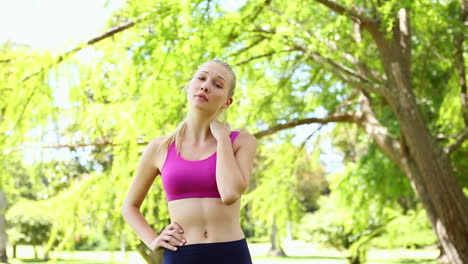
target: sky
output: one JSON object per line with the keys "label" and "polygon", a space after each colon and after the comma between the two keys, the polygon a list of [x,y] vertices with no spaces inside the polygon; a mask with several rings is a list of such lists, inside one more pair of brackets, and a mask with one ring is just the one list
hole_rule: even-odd
{"label": "sky", "polygon": [[[113,11],[124,4],[124,0],[110,0],[108,4],[103,0],[0,0],[0,43],[10,40],[16,43],[30,45],[33,49],[53,51],[59,53],[70,50],[79,43],[86,41],[96,36],[101,32],[107,29],[106,23]],[[23,151],[25,163],[30,163],[55,159],[67,159],[71,157],[70,151],[65,148],[41,151],[37,148],[28,148]],[[56,103],[66,104],[68,94],[67,84],[59,80],[52,85],[55,89],[54,96]],[[55,144],[59,136],[52,133],[45,137],[42,143],[47,144]],[[81,149],[79,156],[84,163],[89,157],[87,149]],[[74,56],[87,56],[87,53],[80,52]],[[66,108],[65,104],[60,106]]]}
{"label": "sky", "polygon": [[101,0],[0,0],[0,43],[10,40],[23,44],[28,44],[36,49],[57,51],[89,39],[97,34],[104,29],[111,12],[123,4],[124,0],[111,0],[106,6],[106,1]]}
{"label": "sky", "polygon": [[[59,52],[67,51],[78,43],[88,40],[98,35],[106,29],[106,22],[113,11],[124,4],[125,0],[4,0],[0,0],[0,43],[10,40],[20,44],[26,44],[37,50],[46,50]],[[325,139],[320,143],[323,153],[321,157],[322,161],[326,166],[328,171],[336,171],[342,168],[341,157],[332,149],[330,139]],[[297,135],[292,142],[300,144],[318,125],[315,124],[294,128]],[[223,9],[234,11],[244,4],[246,0],[223,0]],[[35,149],[25,151],[25,159],[31,162],[44,158],[44,151],[39,151]],[[62,88],[58,87],[55,94],[56,102],[67,102],[66,98],[68,94],[66,84]],[[45,155],[49,157],[67,157],[68,149],[52,151],[53,155]],[[333,127],[328,125],[322,131],[330,131]],[[80,52],[77,56],[87,55]],[[84,149],[83,158],[86,156]],[[54,144],[54,138],[50,143]],[[316,141],[312,138],[311,142]]]}

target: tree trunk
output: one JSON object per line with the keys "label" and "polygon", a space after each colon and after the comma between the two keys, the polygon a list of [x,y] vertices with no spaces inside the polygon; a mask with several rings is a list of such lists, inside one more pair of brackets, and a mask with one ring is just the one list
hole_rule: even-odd
{"label": "tree trunk", "polygon": [[276,225],[275,216],[273,216],[273,219],[271,229],[270,239],[271,247],[268,252],[268,255],[271,256],[286,256],[286,255],[279,242],[277,226]]}
{"label": "tree trunk", "polygon": [[441,246],[443,245],[438,245],[438,249],[440,250],[440,253],[438,257],[437,258],[437,262],[441,264],[450,264],[447,254],[445,252],[443,247]]}
{"label": "tree trunk", "polygon": [[141,243],[137,246],[137,250],[139,253],[144,259],[148,264],[162,264],[163,262],[163,258],[164,250],[160,249],[153,251],[150,250],[145,244]]}
{"label": "tree trunk", "polygon": [[6,249],[7,244],[6,225],[6,221],[4,212],[6,208],[7,204],[6,196],[3,190],[0,190],[0,262],[8,263],[8,259]]}
{"label": "tree trunk", "polygon": [[424,185],[419,189],[426,189],[429,202],[422,199],[425,207],[433,207],[434,211],[435,217],[430,217],[432,224],[441,243],[452,262],[458,264],[468,263],[468,202],[462,191],[461,187],[457,182],[455,174],[450,162],[447,156],[437,144],[429,132],[424,122],[411,90],[407,90],[399,93],[399,101],[397,117],[400,121],[401,129],[407,140],[410,152],[421,174],[423,180],[414,182],[417,185]]}
{"label": "tree trunk", "polygon": [[387,100],[400,124],[401,134],[407,146],[401,146],[402,150],[408,148],[408,153],[404,153],[414,162],[415,166],[412,170],[420,172],[412,175],[408,175],[413,187],[420,197],[427,210],[429,218],[439,240],[452,264],[461,264],[468,263],[468,202],[457,180],[449,158],[430,133],[428,128],[424,121],[411,86],[411,56],[409,18],[406,10],[402,9],[399,13],[399,19],[395,25],[393,39],[385,39],[383,34],[375,35],[388,81],[388,87],[389,91]]}
{"label": "tree trunk", "polygon": [[50,260],[49,251],[46,247],[46,245],[43,245],[42,247],[44,251],[43,259],[44,261],[48,261]]}
{"label": "tree trunk", "polygon": [[33,245],[34,257],[35,260],[38,260],[38,253],[36,245]]}

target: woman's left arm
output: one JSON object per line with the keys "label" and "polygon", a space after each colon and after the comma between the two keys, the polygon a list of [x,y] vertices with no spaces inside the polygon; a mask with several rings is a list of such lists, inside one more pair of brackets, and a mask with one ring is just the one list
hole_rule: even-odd
{"label": "woman's left arm", "polygon": [[256,150],[256,137],[246,132],[241,131],[237,137],[236,142],[239,146],[236,152],[234,153],[233,143],[231,141],[229,135],[221,137],[217,139],[217,150],[216,175],[217,185],[223,204],[230,205],[236,202],[240,198],[242,193],[247,189],[249,182]]}

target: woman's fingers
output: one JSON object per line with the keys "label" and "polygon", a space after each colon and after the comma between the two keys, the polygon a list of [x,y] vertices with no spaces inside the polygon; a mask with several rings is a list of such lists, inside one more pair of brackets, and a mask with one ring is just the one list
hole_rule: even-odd
{"label": "woman's fingers", "polygon": [[160,243],[160,247],[161,247],[174,251],[178,250],[177,249],[176,247],[166,242],[161,240]]}
{"label": "woman's fingers", "polygon": [[169,230],[170,228],[169,234],[175,237],[180,242],[184,244],[186,242],[182,234],[184,232],[182,228],[178,223],[174,222],[170,225],[169,226]]}
{"label": "woman's fingers", "polygon": [[183,229],[182,228],[177,222],[174,222],[170,225],[178,231],[176,232],[183,233]]}
{"label": "woman's fingers", "polygon": [[183,245],[185,242],[185,240],[182,234],[178,232],[176,231],[178,230],[173,230],[169,231],[169,234],[173,237],[180,243]]}
{"label": "woman's fingers", "polygon": [[183,230],[181,226],[174,222],[166,227],[161,233],[158,238],[159,242],[159,247],[162,247],[171,250],[175,251],[177,250],[176,246],[181,246],[186,243],[186,241],[182,234],[183,234]]}
{"label": "woman's fingers", "polygon": [[174,236],[171,234],[165,234],[163,238],[163,242],[164,241],[172,245],[177,246],[181,246],[185,243],[181,241],[184,239],[182,238],[178,238]]}

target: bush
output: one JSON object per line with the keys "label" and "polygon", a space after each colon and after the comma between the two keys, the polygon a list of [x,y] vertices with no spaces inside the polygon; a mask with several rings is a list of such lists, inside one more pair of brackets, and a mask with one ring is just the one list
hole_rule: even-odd
{"label": "bush", "polygon": [[399,216],[392,224],[388,226],[384,235],[374,240],[372,245],[381,248],[396,248],[400,247],[407,248],[418,248],[436,245],[437,243],[437,239],[431,227],[424,210],[420,210],[418,211],[411,211],[406,215]]}
{"label": "bush", "polygon": [[22,200],[17,203],[7,211],[6,216],[8,227],[7,232],[9,236],[9,239],[12,244],[18,244],[41,245],[45,244],[49,238],[52,225],[52,220],[49,216],[50,214],[42,210],[40,206],[35,206],[36,202],[26,201],[28,200]]}

